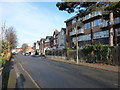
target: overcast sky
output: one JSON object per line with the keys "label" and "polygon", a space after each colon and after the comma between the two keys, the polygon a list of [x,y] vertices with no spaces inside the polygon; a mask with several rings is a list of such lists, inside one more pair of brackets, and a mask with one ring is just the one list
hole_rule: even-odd
{"label": "overcast sky", "polygon": [[13,26],[16,30],[18,37],[18,47],[19,47],[24,43],[29,43],[27,44],[31,45],[36,41],[41,39],[39,38],[45,38],[47,36],[52,35],[54,30],[56,29],[60,30],[61,27],[65,27],[65,25],[64,21],[73,16],[73,14],[68,14],[67,12],[63,11],[59,11],[57,7],[56,6],[56,2],[0,2],[0,22],[2,22],[6,21],[6,24],[9,28],[9,26]]}

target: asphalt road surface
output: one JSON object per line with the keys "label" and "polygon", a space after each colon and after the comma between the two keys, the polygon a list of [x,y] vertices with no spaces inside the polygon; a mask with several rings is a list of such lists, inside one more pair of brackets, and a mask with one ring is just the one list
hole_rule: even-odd
{"label": "asphalt road surface", "polygon": [[107,71],[93,68],[85,66],[81,66],[69,64],[61,62],[53,61],[44,58],[32,56],[24,56],[20,54],[18,54],[17,56],[16,54],[16,59],[21,63],[24,68],[31,76],[39,85],[42,88],[117,88],[118,86],[118,73],[114,72]]}

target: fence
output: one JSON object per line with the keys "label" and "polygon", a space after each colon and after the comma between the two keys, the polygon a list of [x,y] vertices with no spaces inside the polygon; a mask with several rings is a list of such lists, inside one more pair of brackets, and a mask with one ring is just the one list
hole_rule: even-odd
{"label": "fence", "polygon": [[[77,57],[76,54],[76,50],[70,50],[68,51],[64,50],[60,50],[56,49],[58,50],[46,50],[45,53],[46,55],[51,56],[57,56],[58,59],[61,55],[61,57],[66,57],[67,60],[75,60],[75,62]],[[107,59],[109,60],[103,60],[98,62],[101,63],[106,63],[116,65],[120,65],[120,46],[116,46],[118,47],[111,48],[112,52],[111,56],[112,60]],[[82,51],[83,50],[78,50],[78,57],[79,61],[85,61],[86,63],[85,56]]]}
{"label": "fence", "polygon": [[115,65],[117,65],[115,64],[120,65],[120,46],[118,46],[113,48],[112,49],[112,56],[113,64]]}
{"label": "fence", "polygon": [[[65,50],[61,50],[55,49],[57,50],[47,50],[45,51],[45,55],[50,56],[55,56],[60,57],[58,56],[65,57],[66,57],[67,60],[76,60],[77,56],[76,55],[76,50],[71,50],[67,51]],[[79,57],[78,55],[79,60],[81,60],[82,61],[84,57],[84,55],[80,49],[78,52]]]}
{"label": "fence", "polygon": [[59,56],[66,56],[66,51],[64,50],[59,50],[55,49],[57,50],[47,50],[45,51],[45,55],[46,55]]}

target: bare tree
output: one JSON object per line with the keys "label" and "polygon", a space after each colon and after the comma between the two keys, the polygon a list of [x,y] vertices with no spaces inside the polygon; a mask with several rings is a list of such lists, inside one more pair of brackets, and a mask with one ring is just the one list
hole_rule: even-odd
{"label": "bare tree", "polygon": [[27,47],[28,49],[28,44],[24,43],[22,46],[22,51],[25,52],[26,52]]}
{"label": "bare tree", "polygon": [[[1,28],[0,26],[0,53],[4,51],[6,48],[7,50],[7,45],[4,44],[6,43],[7,44],[5,41],[5,33],[7,29],[6,30],[6,26],[5,22],[4,22],[0,24]],[[5,48],[5,46],[6,46],[6,47]]]}
{"label": "bare tree", "polygon": [[12,52],[10,51],[15,48],[17,45],[17,37],[15,29],[13,27],[9,27],[6,31],[5,34],[5,39],[8,44],[8,51]]}

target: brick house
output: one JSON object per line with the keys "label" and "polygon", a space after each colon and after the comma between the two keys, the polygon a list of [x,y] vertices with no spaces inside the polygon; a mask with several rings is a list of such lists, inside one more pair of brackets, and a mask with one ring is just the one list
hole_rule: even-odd
{"label": "brick house", "polygon": [[53,36],[46,36],[45,42],[44,53],[45,51],[46,50],[50,50],[52,48],[53,44]]}
{"label": "brick house", "polygon": [[29,53],[33,52],[33,50],[31,46],[29,46],[26,48],[26,52]]}
{"label": "brick house", "polygon": [[45,42],[45,38],[41,38],[40,41],[40,54],[44,54]]}
{"label": "brick house", "polygon": [[52,48],[54,49],[58,48],[58,41],[59,31],[57,30],[56,29],[53,33],[53,44]]}
{"label": "brick house", "polygon": [[[88,14],[83,17],[82,18],[77,16],[77,15],[65,21],[66,25],[66,40],[67,38],[66,43],[67,47],[73,47],[75,42],[76,42],[76,37],[78,37],[78,41],[79,47],[83,47],[86,44],[91,44],[91,43],[95,44],[100,42],[101,44],[108,45],[109,43],[109,29],[108,18],[107,20],[103,18],[103,16],[101,12],[99,11],[96,11],[92,12]],[[120,45],[120,17],[115,17],[114,20],[113,28],[114,30],[114,37],[113,35],[114,39],[113,40],[115,46],[115,40],[117,43],[117,45]],[[75,18],[79,18],[77,20],[77,24],[78,28],[77,33],[75,29],[76,25],[76,21]],[[93,40],[91,39],[92,37],[93,39]]]}
{"label": "brick house", "polygon": [[40,53],[40,45],[39,41],[35,42],[34,41],[33,48],[33,52],[35,55],[39,55]]}

